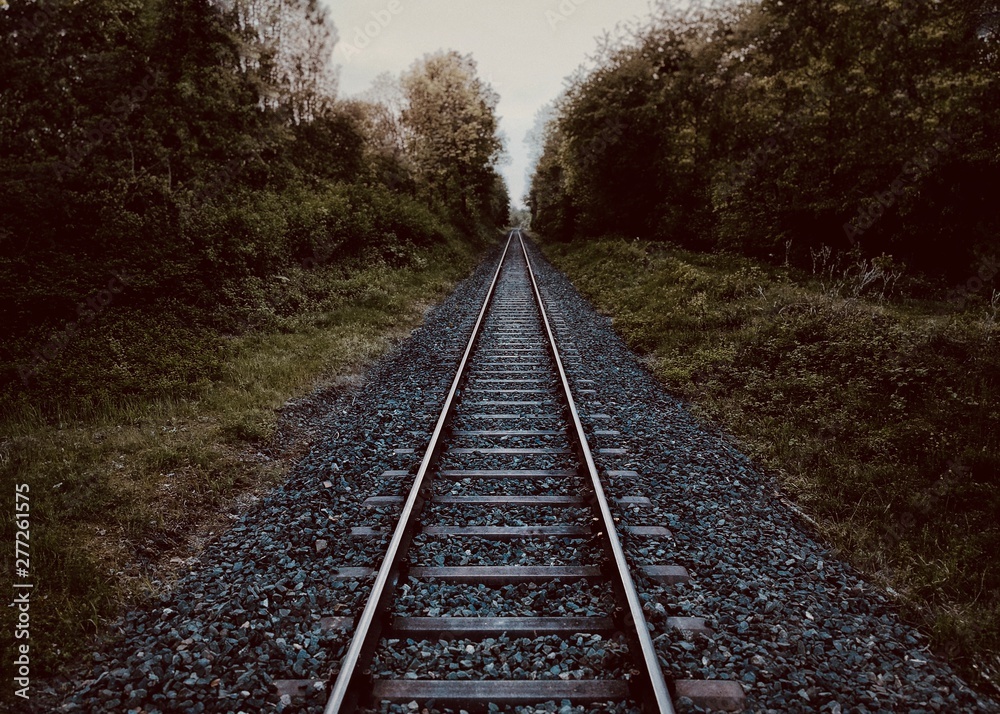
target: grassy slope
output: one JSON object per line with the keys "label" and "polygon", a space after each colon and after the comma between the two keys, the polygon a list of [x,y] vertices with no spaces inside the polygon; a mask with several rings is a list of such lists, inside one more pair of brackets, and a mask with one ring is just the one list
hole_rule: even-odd
{"label": "grassy slope", "polygon": [[938,648],[951,656],[969,678],[992,690],[1000,680],[1000,384],[1000,326],[988,314],[956,313],[939,304],[901,305],[842,298],[812,278],[734,258],[683,253],[648,243],[608,239],[595,242],[546,246],[547,254],[600,310],[612,316],[615,329],[646,358],[651,369],[671,391],[686,398],[697,413],[735,435],[747,451],[777,474],[781,483],[840,552],[897,596],[905,611],[931,634]]}
{"label": "grassy slope", "polygon": [[[12,513],[14,483],[30,484],[32,578],[36,586],[31,614],[32,677],[35,682],[79,654],[89,638],[130,599],[160,588],[171,558],[191,556],[193,541],[228,523],[226,514],[235,504],[279,481],[288,465],[259,457],[258,450],[275,428],[278,407],[326,382],[357,372],[421,322],[425,308],[442,297],[475,265],[475,250],[458,243],[419,253],[409,267],[392,268],[380,263],[347,270],[342,266],[286,276],[289,282],[278,286],[284,297],[322,294],[322,300],[299,301],[310,307],[272,317],[269,329],[235,339],[205,334],[195,349],[221,351],[206,359],[217,364],[216,378],[202,380],[187,398],[132,402],[102,407],[96,415],[52,425],[25,407],[0,415],[0,481],[7,513]],[[12,631],[11,609],[0,612],[4,632]],[[8,675],[10,637],[3,638],[4,674]],[[12,542],[10,518],[4,518],[5,543]],[[4,552],[3,567],[10,573],[12,553]],[[184,359],[197,363],[198,354]]]}

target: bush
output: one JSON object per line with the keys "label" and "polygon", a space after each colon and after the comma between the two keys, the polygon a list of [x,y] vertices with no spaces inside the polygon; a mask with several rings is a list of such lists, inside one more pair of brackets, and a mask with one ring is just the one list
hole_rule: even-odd
{"label": "bush", "polygon": [[[56,282],[38,285],[38,299],[22,285],[7,288],[24,331],[4,343],[0,357],[0,392],[15,400],[33,399],[45,408],[75,407],[88,411],[109,400],[184,394],[188,384],[211,376],[224,335],[274,327],[277,316],[296,312],[317,296],[298,294],[289,277],[304,271],[382,261],[391,266],[409,266],[423,249],[457,238],[449,224],[413,198],[396,194],[385,187],[340,183],[318,190],[293,186],[280,193],[233,188],[215,200],[201,202],[189,195],[173,196],[155,181],[136,189],[142,197],[127,193],[106,197],[103,222],[81,273],[73,260],[51,256],[50,268]],[[96,299],[95,308],[83,320],[77,306]],[[90,259],[94,251],[109,257],[100,270]],[[41,359],[35,354],[51,342],[50,356]],[[8,261],[7,271],[17,271],[17,261]],[[113,295],[105,288],[114,283]]]}

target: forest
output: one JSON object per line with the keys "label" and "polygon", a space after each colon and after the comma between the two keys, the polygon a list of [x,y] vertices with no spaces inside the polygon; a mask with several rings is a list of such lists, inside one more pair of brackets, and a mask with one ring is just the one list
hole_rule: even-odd
{"label": "forest", "polygon": [[536,230],[563,239],[611,234],[648,237],[701,251],[722,251],[808,268],[822,250],[877,260],[887,278],[903,265],[924,289],[945,289],[978,273],[983,262],[996,258],[999,225],[994,197],[1000,181],[999,48],[1000,8],[983,0],[877,0],[838,2],[764,0],[752,3],[716,3],[682,14],[663,2],[654,18],[604,40],[589,67],[571,78],[563,95],[540,118],[533,137],[538,158],[529,198]]}
{"label": "forest", "polygon": [[236,335],[266,327],[275,314],[297,308],[268,289],[274,281],[355,259],[405,265],[417,250],[459,236],[485,236],[508,219],[508,196],[495,168],[503,150],[497,132],[496,93],[478,77],[474,59],[450,51],[423,58],[400,77],[384,75],[363,99],[339,100],[333,53],[339,35],[324,6],[313,0],[110,0],[87,4],[41,0],[11,3],[0,14],[3,49],[0,58],[0,180],[4,187],[4,209],[0,219],[0,320],[5,332],[0,351],[0,391],[11,403],[41,410],[85,413],[134,396],[182,396],[190,384],[211,373],[205,347],[220,335]]}

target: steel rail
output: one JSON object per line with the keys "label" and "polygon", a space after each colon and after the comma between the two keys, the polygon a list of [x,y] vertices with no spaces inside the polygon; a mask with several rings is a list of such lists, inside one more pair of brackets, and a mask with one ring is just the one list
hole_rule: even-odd
{"label": "steel rail", "polygon": [[628,617],[633,630],[625,633],[632,646],[638,645],[641,657],[635,656],[636,660],[641,662],[641,686],[645,691],[640,693],[644,710],[659,712],[663,714],[675,714],[668,687],[662,672],[642,609],[637,591],[629,570],[606,495],[595,464],[571,389],[523,238],[519,229],[517,235],[527,266],[532,288],[545,331],[548,337],[548,346],[556,366],[572,424],[571,436],[577,445],[596,499],[595,508],[599,516],[615,572],[617,589],[626,602]]}
{"label": "steel rail", "polygon": [[499,278],[516,231],[511,231],[471,335],[412,486],[366,605],[357,622],[352,640],[324,710],[324,714],[338,714],[342,711],[352,711],[356,706],[363,672],[359,672],[359,665],[367,667],[377,645],[383,624],[380,613],[390,600],[399,574],[398,561],[406,552],[415,527],[415,519],[423,507],[427,476],[437,461],[446,425],[450,418],[469,363],[494,294]]}

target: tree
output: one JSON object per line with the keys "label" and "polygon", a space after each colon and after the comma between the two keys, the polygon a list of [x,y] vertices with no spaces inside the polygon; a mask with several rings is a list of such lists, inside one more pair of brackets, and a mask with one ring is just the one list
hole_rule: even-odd
{"label": "tree", "polygon": [[235,0],[231,10],[243,42],[242,67],[247,76],[253,78],[264,105],[287,113],[292,122],[298,124],[320,116],[324,110],[329,108],[336,95],[339,74],[332,60],[339,35],[326,6],[314,0]]}
{"label": "tree", "polygon": [[440,195],[447,207],[468,221],[489,210],[489,203],[495,191],[496,167],[502,152],[502,143],[497,132],[496,108],[499,98],[489,85],[478,78],[476,62],[470,56],[451,51],[426,56],[405,73],[401,83],[406,102],[401,117],[405,132],[405,146],[417,173],[430,195]]}
{"label": "tree", "polygon": [[1000,98],[997,1],[963,0],[953,3],[882,0],[852,3],[763,0],[678,16],[666,2],[649,22],[601,45],[592,68],[572,78],[545,133],[545,147],[534,171],[530,200],[536,228],[565,237],[612,232],[643,234],[700,249],[736,251],[761,258],[792,259],[808,266],[809,251],[825,245],[877,257],[886,253],[933,278],[952,280],[967,276],[988,252],[996,251],[1000,218],[989,187],[1000,181],[1000,154],[992,137],[1000,133],[1000,120],[994,110]]}

